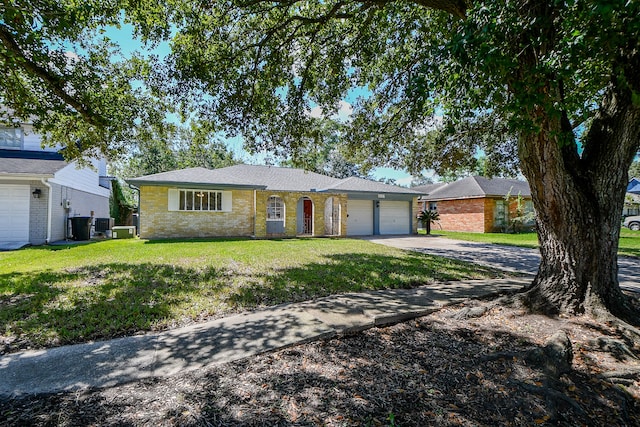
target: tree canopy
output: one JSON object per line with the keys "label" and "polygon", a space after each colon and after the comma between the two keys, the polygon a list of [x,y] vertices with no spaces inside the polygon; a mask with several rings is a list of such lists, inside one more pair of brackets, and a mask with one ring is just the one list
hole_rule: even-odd
{"label": "tree canopy", "polygon": [[193,122],[188,126],[163,126],[156,130],[151,137],[130,146],[129,152],[118,160],[110,162],[116,176],[124,178],[129,177],[135,177],[186,168],[201,167],[212,169],[234,165],[240,162],[222,141],[218,140],[212,132],[206,127]]}
{"label": "tree canopy", "polygon": [[[78,158],[122,152],[133,142],[146,138],[152,125],[159,126],[165,119],[169,106],[160,95],[149,90],[151,86],[142,84],[151,77],[151,66],[147,59],[137,54],[125,57],[121,53],[120,48],[104,34],[106,28],[120,25],[123,9],[127,2],[91,0],[87,1],[20,0],[1,2],[0,7],[0,75],[0,123],[18,125],[22,122],[32,123],[43,136],[45,143],[62,147],[61,151],[68,158]],[[130,13],[136,12],[132,7],[126,9]]]}

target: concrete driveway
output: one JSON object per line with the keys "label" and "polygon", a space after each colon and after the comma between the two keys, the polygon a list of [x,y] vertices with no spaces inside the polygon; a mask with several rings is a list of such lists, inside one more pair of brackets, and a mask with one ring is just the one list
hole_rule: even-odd
{"label": "concrete driveway", "polygon": [[[538,249],[533,249],[456,240],[433,235],[429,236],[422,235],[420,236],[370,236],[363,239],[376,243],[409,250],[462,260],[514,272],[536,274],[540,261],[540,254]],[[620,286],[624,289],[640,292],[640,259],[628,257],[618,257]]]}

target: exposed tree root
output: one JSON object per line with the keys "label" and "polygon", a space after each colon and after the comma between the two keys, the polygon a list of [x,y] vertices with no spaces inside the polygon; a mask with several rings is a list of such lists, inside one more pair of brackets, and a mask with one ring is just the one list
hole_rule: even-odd
{"label": "exposed tree root", "polygon": [[540,387],[524,383],[521,387],[530,392],[543,396],[547,401],[549,403],[555,406],[558,401],[561,401],[568,404],[570,406],[579,414],[584,415],[585,413],[584,409],[573,399],[565,395],[565,394],[547,386]]}

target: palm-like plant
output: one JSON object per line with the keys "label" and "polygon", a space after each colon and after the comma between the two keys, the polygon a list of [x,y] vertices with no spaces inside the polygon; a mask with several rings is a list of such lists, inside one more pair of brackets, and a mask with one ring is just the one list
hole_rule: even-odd
{"label": "palm-like plant", "polygon": [[417,219],[421,222],[422,226],[426,229],[426,233],[428,236],[431,232],[431,224],[439,220],[439,213],[435,210],[423,210],[418,214]]}

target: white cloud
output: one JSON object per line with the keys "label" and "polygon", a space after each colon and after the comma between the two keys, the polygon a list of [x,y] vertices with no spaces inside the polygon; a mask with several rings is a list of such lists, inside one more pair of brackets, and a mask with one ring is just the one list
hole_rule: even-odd
{"label": "white cloud", "polygon": [[[342,122],[349,121],[351,116],[353,112],[353,108],[351,104],[345,101],[340,100],[339,103],[338,111],[330,117]],[[326,117],[325,113],[320,106],[315,106],[307,113],[310,117],[317,118],[322,118]]]}

